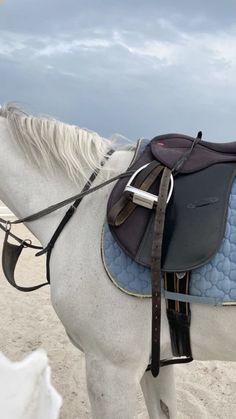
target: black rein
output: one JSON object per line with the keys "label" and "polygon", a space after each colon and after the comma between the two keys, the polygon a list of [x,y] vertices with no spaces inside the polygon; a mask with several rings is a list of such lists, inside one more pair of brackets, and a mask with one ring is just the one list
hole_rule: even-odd
{"label": "black rein", "polygon": [[[51,253],[55,243],[61,232],[72,216],[84,197],[100,189],[121,178],[130,176],[135,172],[132,170],[128,170],[119,175],[107,180],[100,184],[92,188],[91,185],[99,174],[99,170],[97,168],[92,174],[80,193],[79,193],[56,204],[50,206],[33,214],[14,221],[5,220],[0,217],[0,229],[4,231],[5,235],[2,258],[3,270],[8,281],[14,287],[21,291],[27,292],[36,290],[50,283],[50,271],[49,266]],[[52,237],[46,247],[33,245],[30,240],[23,240],[10,231],[12,225],[35,221],[71,203],[72,201],[73,203],[69,208],[62,219]],[[27,247],[38,250],[40,251],[35,255],[40,256],[47,253],[46,266],[47,282],[31,287],[22,287],[17,285],[14,278],[15,267],[22,250]],[[8,238],[9,236],[15,239],[20,245],[14,245],[8,242]],[[102,167],[107,159],[113,154],[114,150],[110,150],[101,165]],[[6,265],[10,265],[7,268]]]}

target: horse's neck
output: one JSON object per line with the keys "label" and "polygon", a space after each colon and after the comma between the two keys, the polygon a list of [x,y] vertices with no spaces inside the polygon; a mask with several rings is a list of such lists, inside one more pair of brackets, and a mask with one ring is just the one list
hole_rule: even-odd
{"label": "horse's neck", "polygon": [[[53,176],[47,176],[44,170],[32,165],[23,155],[21,151],[12,137],[5,119],[0,117],[0,198],[18,218],[27,216],[78,193],[82,188],[82,186],[78,186],[70,180],[63,170],[56,169]],[[45,247],[66,211],[67,206],[63,208],[27,225],[27,226]],[[133,152],[127,151],[120,151],[113,154],[109,161],[106,164],[106,168],[111,170],[111,176],[123,171],[128,167],[133,154]],[[102,180],[96,180],[97,185]],[[114,168],[118,169],[114,173]]]}
{"label": "horse's neck", "polygon": [[[10,209],[19,218],[29,215],[79,192],[81,188],[71,181],[62,170],[56,168],[54,174],[50,176],[45,173],[44,169],[40,169],[28,162],[12,137],[5,119],[0,117],[0,198]],[[34,222],[28,224],[27,226],[40,241],[44,245],[46,244],[65,212],[64,208],[50,215],[44,217]]]}

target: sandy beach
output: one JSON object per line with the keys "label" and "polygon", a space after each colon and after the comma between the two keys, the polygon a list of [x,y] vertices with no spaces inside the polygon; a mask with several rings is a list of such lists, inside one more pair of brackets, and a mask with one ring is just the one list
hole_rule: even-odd
{"label": "sandy beach", "polygon": [[[0,276],[0,326],[1,330],[0,339],[0,350],[12,360],[21,360],[32,351],[38,348],[44,348],[48,355],[52,371],[52,380],[54,385],[63,398],[63,404],[60,419],[90,419],[89,404],[86,387],[84,360],[83,356],[69,341],[60,322],[52,308],[50,301],[50,288],[46,287],[31,293],[21,293],[11,287],[5,279],[1,269]],[[212,362],[194,362],[190,365],[176,367],[176,379],[178,403],[178,419],[231,419],[236,418],[236,363]],[[45,280],[45,258],[34,258],[34,251],[26,250],[20,260],[16,276],[21,283],[28,286]],[[148,419],[141,392],[137,397],[137,419]],[[22,226],[14,227],[14,232],[22,237],[31,237],[30,233]],[[4,237],[1,232],[0,236],[1,244]]]}

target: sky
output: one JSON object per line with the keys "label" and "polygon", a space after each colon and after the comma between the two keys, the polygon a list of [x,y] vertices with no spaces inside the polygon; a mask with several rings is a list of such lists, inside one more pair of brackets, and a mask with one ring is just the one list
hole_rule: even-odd
{"label": "sky", "polygon": [[89,128],[106,137],[117,132],[133,140],[141,137],[150,138],[163,133],[178,132],[194,136],[202,129],[204,139],[215,141],[231,141],[236,139],[236,0],[200,0],[196,1],[186,0],[118,0],[0,0],[0,105],[13,100],[32,114],[50,115],[66,122]]}

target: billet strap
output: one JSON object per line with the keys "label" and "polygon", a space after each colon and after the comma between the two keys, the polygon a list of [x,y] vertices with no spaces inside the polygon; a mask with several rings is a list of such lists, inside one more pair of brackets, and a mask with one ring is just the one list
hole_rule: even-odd
{"label": "billet strap", "polygon": [[9,283],[15,288],[20,291],[29,292],[36,290],[46,285],[48,285],[48,282],[42,283],[38,285],[29,287],[25,287],[17,285],[14,275],[17,262],[22,251],[25,246],[25,242],[20,243],[22,244],[16,245],[8,242],[9,235],[10,235],[8,230],[5,235],[2,252],[2,266],[4,274]]}
{"label": "billet strap", "polygon": [[[132,201],[127,195],[122,194],[121,198],[114,204],[107,215],[108,225],[119,226],[124,223],[137,207],[137,204]],[[139,189],[144,191],[148,191],[156,180],[159,175],[163,169],[163,165],[162,167],[158,161],[152,161],[146,168],[142,170],[135,180],[135,187]]]}
{"label": "billet strap", "polygon": [[152,352],[151,371],[153,376],[155,377],[159,374],[160,364],[160,343],[161,321],[161,267],[162,245],[164,229],[165,217],[171,174],[171,170],[165,167],[161,178],[159,190],[157,207],[155,211],[154,226],[154,231],[152,247],[151,262],[151,271],[152,293]]}

